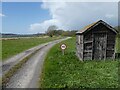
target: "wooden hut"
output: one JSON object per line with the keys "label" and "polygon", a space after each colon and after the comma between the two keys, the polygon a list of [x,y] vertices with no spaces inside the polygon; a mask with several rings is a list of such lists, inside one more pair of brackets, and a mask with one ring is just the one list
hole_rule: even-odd
{"label": "wooden hut", "polygon": [[103,60],[108,59],[114,59],[115,57],[115,43],[117,31],[112,27],[103,21],[102,20],[98,20],[100,21],[91,24],[87,26],[81,30],[76,33],[76,45],[77,51],[76,53],[80,60],[94,60],[92,59],[98,60],[105,59]]}

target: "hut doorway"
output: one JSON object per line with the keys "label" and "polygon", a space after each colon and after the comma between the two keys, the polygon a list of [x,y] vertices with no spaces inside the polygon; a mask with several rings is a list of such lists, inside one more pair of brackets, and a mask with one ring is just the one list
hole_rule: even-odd
{"label": "hut doorway", "polygon": [[93,44],[94,48],[93,54],[94,52],[93,56],[94,54],[93,58],[97,60],[106,59],[106,42],[107,38],[106,40],[106,34],[102,33],[98,34],[94,34],[94,46]]}

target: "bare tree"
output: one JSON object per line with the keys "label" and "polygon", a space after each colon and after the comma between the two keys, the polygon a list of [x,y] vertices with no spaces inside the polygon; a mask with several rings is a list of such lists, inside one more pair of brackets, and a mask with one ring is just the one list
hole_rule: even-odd
{"label": "bare tree", "polygon": [[51,38],[54,34],[56,29],[57,31],[58,27],[56,25],[52,25],[50,26],[49,26],[46,33],[47,33],[47,36],[48,34]]}

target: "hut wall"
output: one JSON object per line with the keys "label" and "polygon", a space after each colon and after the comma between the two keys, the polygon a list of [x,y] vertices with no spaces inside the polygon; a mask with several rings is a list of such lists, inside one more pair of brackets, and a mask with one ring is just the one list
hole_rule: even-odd
{"label": "hut wall", "polygon": [[107,59],[112,59],[110,58],[114,59],[115,57],[115,43],[116,37],[115,33],[114,33],[109,30],[107,34],[107,43],[106,56]]}
{"label": "hut wall", "polygon": [[[100,39],[103,43],[103,50],[105,51],[101,52],[104,54],[100,57],[104,57],[100,59],[111,59],[115,58],[114,54],[115,55],[114,51],[115,49],[115,38],[116,34],[111,30],[104,25],[102,24],[101,24],[99,25],[95,28],[93,30],[94,37],[95,35],[98,36],[99,35],[101,39]],[[94,56],[99,55],[101,54],[98,54],[98,51],[96,55],[94,51],[93,50]],[[105,37],[102,36],[103,34],[104,36]],[[96,46],[95,44],[94,46]],[[94,38],[95,40],[95,37]]]}
{"label": "hut wall", "polygon": [[84,45],[83,56],[84,60],[92,60],[92,55],[93,41],[93,35],[91,31],[89,32],[88,33],[84,35],[84,43],[83,41]]}
{"label": "hut wall", "polygon": [[106,59],[106,55],[107,51],[106,53],[107,44],[107,40],[108,38],[107,37],[108,29],[105,25],[101,24],[98,25],[98,26],[93,29],[94,42],[93,55],[93,59],[99,60],[104,59]]}
{"label": "hut wall", "polygon": [[77,35],[76,37],[77,39],[76,44],[77,48],[77,52],[76,53],[80,60],[83,60],[83,35]]}

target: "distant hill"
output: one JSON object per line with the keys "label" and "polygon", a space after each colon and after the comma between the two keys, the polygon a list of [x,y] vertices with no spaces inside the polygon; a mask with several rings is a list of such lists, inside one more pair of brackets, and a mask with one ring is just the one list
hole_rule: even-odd
{"label": "distant hill", "polygon": [[7,33],[3,33],[1,34],[0,32],[1,37],[4,38],[8,38],[21,37],[35,37],[40,36],[45,34],[40,33],[36,34],[17,34]]}

